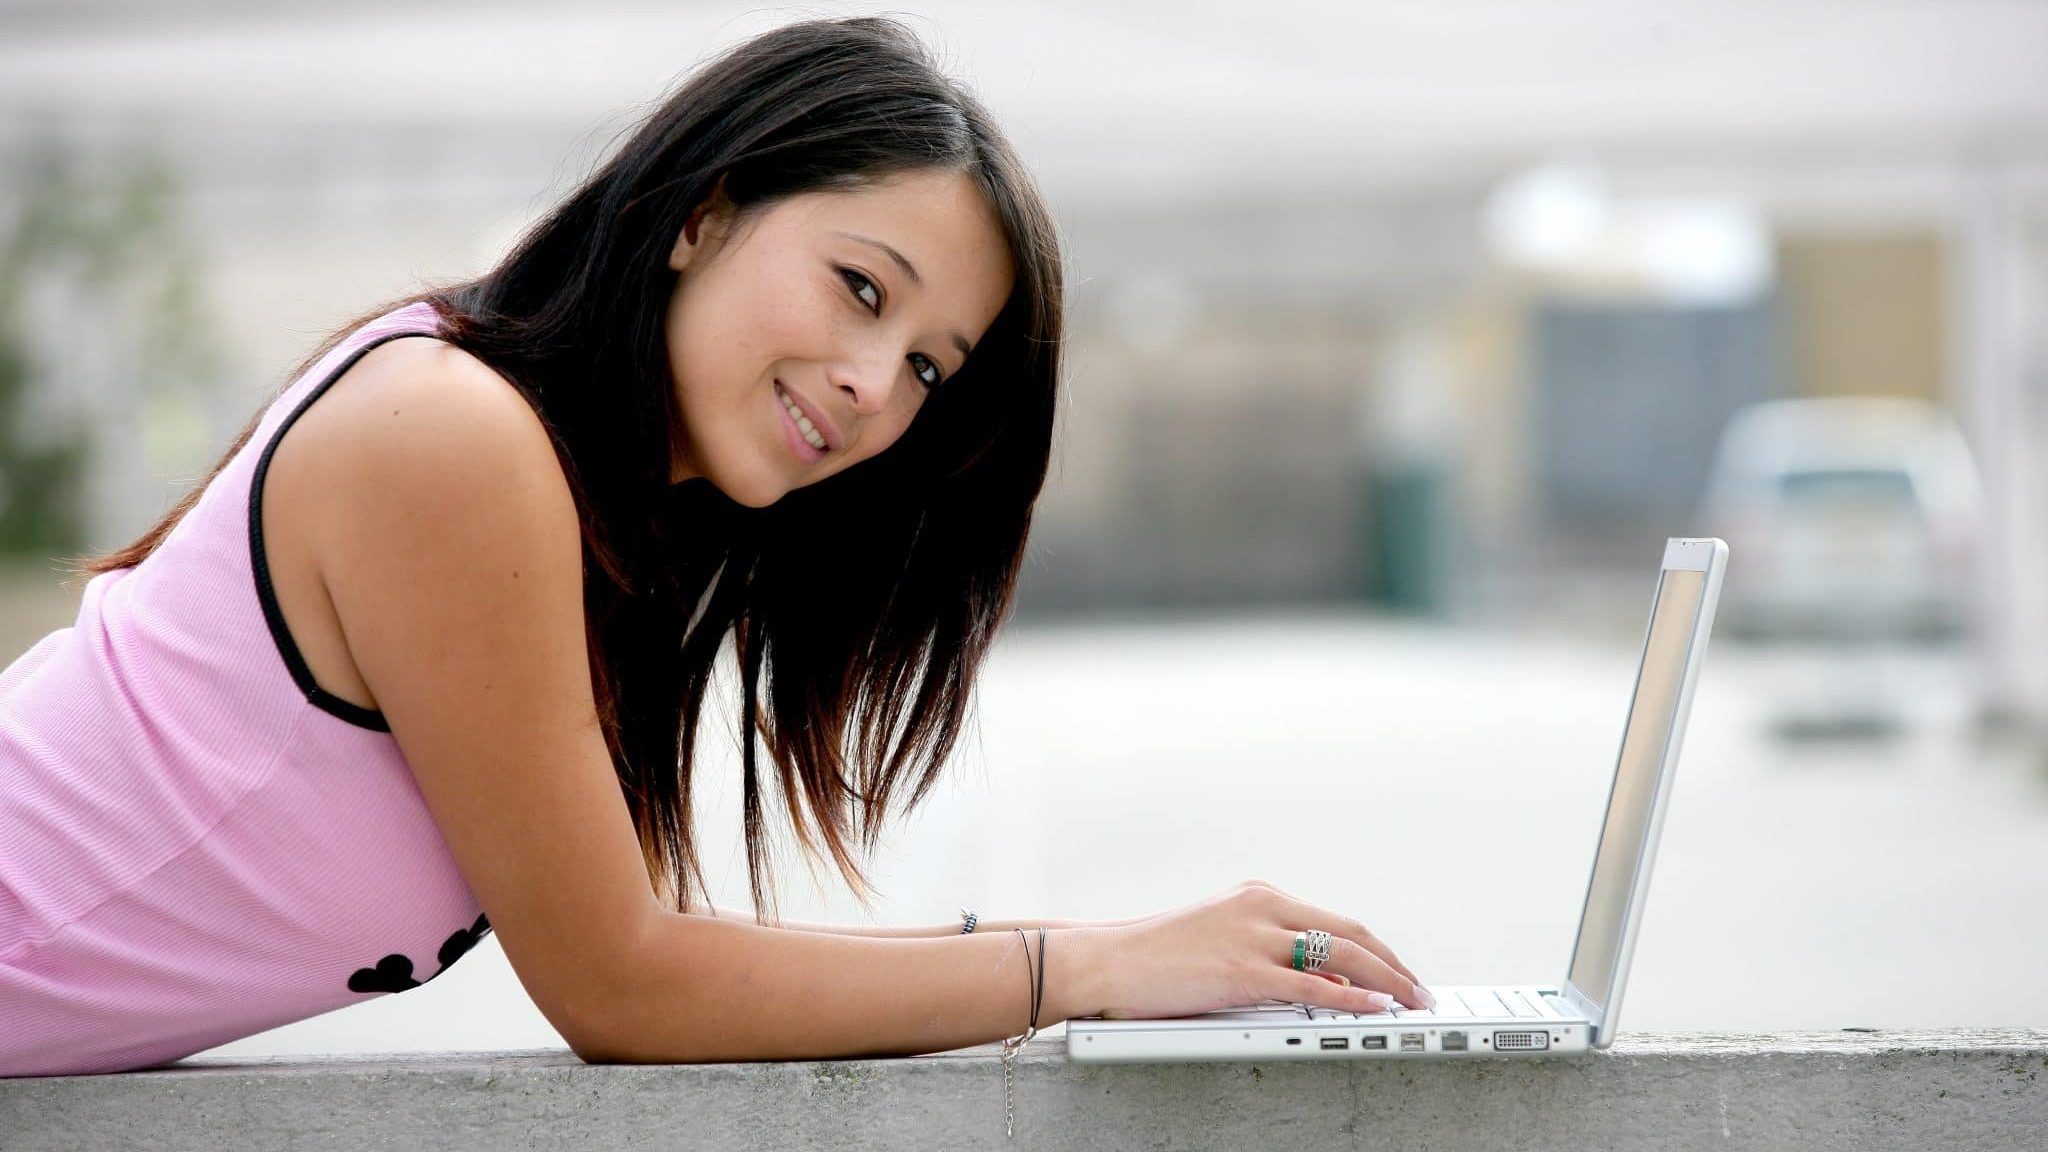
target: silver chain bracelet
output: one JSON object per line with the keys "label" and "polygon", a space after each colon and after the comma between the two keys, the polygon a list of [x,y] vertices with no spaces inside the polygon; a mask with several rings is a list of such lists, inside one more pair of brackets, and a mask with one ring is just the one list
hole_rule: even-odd
{"label": "silver chain bracelet", "polygon": [[[1002,1042],[1005,1100],[1006,1138],[1014,1138],[1013,1062],[1015,1054],[1036,1036],[1038,1019],[1044,990],[1044,963],[1046,939],[1046,929],[1040,926],[1037,930],[1039,947],[1037,977],[1033,978],[1028,937],[1024,938],[1026,958],[1026,973],[1030,986],[1030,1019],[1025,1032],[1019,1036],[1007,1038]],[[1022,938],[1025,931],[1019,927],[1017,931]]]}

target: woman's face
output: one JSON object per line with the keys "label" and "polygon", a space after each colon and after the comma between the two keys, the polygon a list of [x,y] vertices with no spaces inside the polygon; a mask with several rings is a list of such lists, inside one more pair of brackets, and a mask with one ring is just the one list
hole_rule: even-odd
{"label": "woman's face", "polygon": [[742,505],[760,507],[880,453],[902,435],[930,393],[948,387],[1007,299],[1014,272],[998,220],[971,178],[960,172],[934,170],[901,174],[856,190],[807,193],[778,202],[736,224],[720,209],[703,210],[678,236],[669,264],[679,275],[665,319],[669,361],[684,423],[671,481],[704,478]]}

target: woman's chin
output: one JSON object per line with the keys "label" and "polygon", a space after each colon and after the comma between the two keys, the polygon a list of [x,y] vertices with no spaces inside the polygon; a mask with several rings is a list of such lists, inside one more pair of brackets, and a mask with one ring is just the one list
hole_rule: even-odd
{"label": "woman's chin", "polygon": [[765,508],[777,502],[789,492],[790,486],[784,478],[765,475],[749,475],[738,477],[728,477],[714,473],[705,478],[725,496],[736,503],[749,508]]}

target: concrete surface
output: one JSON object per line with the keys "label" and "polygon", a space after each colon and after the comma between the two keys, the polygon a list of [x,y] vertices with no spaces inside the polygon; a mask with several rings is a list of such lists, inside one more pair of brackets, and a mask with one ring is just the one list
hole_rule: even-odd
{"label": "concrete surface", "polygon": [[1855,1150],[1942,1148],[2039,1149],[2048,1137],[2048,1031],[1624,1035],[1610,1051],[1572,1060],[1381,1060],[1251,1064],[1078,1066],[1066,1062],[1063,1041],[1038,1040],[1017,1060],[1015,1139],[1004,1139],[1001,1061],[989,1047],[914,1059],[688,1066],[586,1066],[566,1051],[297,1060],[200,1057],[170,1069],[113,1076],[0,1081],[0,1147],[10,1152],[128,1149],[490,1149],[839,1149],[1431,1149],[1601,1148],[1623,1152],[1687,1148]]}

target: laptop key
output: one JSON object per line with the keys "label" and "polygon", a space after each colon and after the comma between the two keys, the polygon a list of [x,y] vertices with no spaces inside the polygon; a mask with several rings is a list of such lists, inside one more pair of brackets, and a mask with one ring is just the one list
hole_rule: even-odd
{"label": "laptop key", "polygon": [[1515,1018],[1540,1018],[1540,1013],[1527,1002],[1520,992],[1513,990],[1502,990],[1498,996]]}
{"label": "laptop key", "polygon": [[1462,995],[1472,1015],[1482,1017],[1508,1015],[1507,1011],[1489,988],[1465,989]]}
{"label": "laptop key", "polygon": [[1430,988],[1435,1003],[1429,1013],[1432,1017],[1447,1018],[1458,1018],[1469,1014],[1456,989]]}

